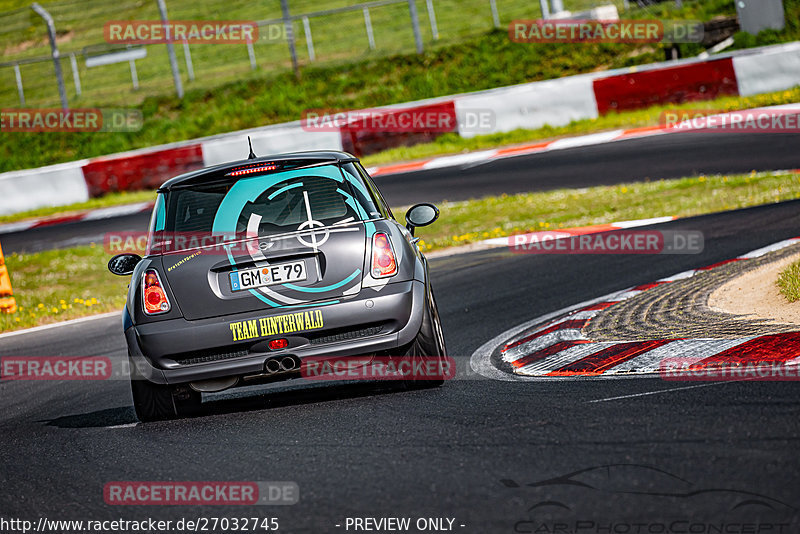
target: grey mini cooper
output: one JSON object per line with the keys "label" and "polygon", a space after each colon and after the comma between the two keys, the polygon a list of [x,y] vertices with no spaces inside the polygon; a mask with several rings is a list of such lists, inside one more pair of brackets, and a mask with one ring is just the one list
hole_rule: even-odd
{"label": "grey mini cooper", "polygon": [[[357,158],[344,152],[318,151],[255,158],[208,168],[171,178],[159,188],[149,228],[146,255],[121,254],[108,261],[111,273],[132,277],[122,321],[131,363],[131,381],[135,411],[142,421],[179,417],[199,408],[202,392],[216,392],[238,386],[302,377],[304,361],[348,357],[445,360],[445,342],[429,276],[427,261],[417,246],[413,228],[434,223],[440,212],[431,204],[418,204],[407,210],[405,227],[396,221],[381,194]],[[441,385],[444,376],[414,377],[402,375],[401,382],[413,386]]]}

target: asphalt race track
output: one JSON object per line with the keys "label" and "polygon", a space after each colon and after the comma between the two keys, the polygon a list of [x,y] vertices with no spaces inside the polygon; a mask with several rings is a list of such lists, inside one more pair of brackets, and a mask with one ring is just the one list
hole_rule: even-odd
{"label": "asphalt race track", "polygon": [[[0,382],[0,451],[3,516],[33,519],[172,519],[206,517],[278,517],[282,532],[344,532],[347,517],[454,517],[453,531],[468,533],[553,532],[535,529],[542,503],[561,503],[583,524],[582,532],[637,532],[627,519],[633,512],[647,519],[651,533],[654,520],[672,526],[672,532],[688,532],[688,521],[706,525],[766,518],[772,529],[757,532],[796,532],[800,523],[800,458],[800,384],[793,382],[676,383],[647,378],[522,383],[494,381],[474,376],[448,382],[437,390],[405,392],[383,385],[318,385],[306,390],[284,385],[210,400],[202,417],[136,426],[127,382]],[[516,324],[575,303],[692,268],[708,265],[800,234],[800,200],[676,221],[659,228],[704,231],[705,252],[692,256],[581,256],[515,255],[501,249],[431,260],[432,271],[449,351],[464,369],[472,352],[485,341]],[[108,506],[102,498],[105,482],[128,481],[296,481],[301,491],[298,505],[274,507]],[[112,317],[0,339],[0,355],[106,355],[118,360],[126,355],[119,317]],[[607,465],[597,472],[624,471],[623,487],[599,489],[593,485],[525,486],[578,471]],[[786,148],[753,149],[763,163]],[[680,481],[686,492],[660,490],[663,480]],[[611,181],[613,163],[596,160],[596,168],[609,168],[597,181]],[[521,165],[568,157],[566,153],[516,162]],[[597,521],[593,509],[603,503],[613,511]],[[792,166],[785,158],[777,167]]]}
{"label": "asphalt race track", "polygon": [[[680,132],[669,134],[555,151],[464,166],[377,177],[376,181],[391,206],[409,206],[417,202],[457,201],[489,195],[604,185],[647,179],[675,178],[703,173],[745,173],[754,170],[779,170],[800,168],[800,141],[795,134],[755,134]],[[149,220],[149,212],[117,218],[49,226],[18,233],[3,234],[0,238],[5,253],[28,252],[87,244],[93,241],[102,243],[104,233],[137,230],[145,231]]]}

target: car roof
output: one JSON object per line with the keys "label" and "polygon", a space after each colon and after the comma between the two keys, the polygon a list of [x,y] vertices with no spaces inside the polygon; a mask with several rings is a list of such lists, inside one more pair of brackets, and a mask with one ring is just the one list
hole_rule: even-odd
{"label": "car roof", "polygon": [[299,166],[291,167],[297,169],[324,163],[343,163],[360,161],[351,154],[340,151],[306,151],[302,152],[285,153],[241,160],[204,168],[177,176],[167,180],[158,189],[159,193],[168,191],[177,186],[201,183],[218,179],[234,168],[246,165],[277,163],[287,161],[300,162]]}

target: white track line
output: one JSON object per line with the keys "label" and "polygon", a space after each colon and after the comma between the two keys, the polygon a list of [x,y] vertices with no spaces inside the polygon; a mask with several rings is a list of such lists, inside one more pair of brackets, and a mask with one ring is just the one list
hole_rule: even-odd
{"label": "white track line", "polygon": [[732,382],[739,382],[739,380],[735,381],[716,382],[672,388],[653,391],[635,394],[626,395],[586,401],[588,403],[596,403],[646,396],[683,390],[706,387],[714,386],[731,383]]}
{"label": "white track line", "polygon": [[37,333],[45,330],[87,322],[117,316],[121,316],[121,311],[116,312],[111,312],[85,317],[75,319],[56,323],[39,326],[27,329],[19,330],[6,333],[0,334],[0,339],[21,335]]}

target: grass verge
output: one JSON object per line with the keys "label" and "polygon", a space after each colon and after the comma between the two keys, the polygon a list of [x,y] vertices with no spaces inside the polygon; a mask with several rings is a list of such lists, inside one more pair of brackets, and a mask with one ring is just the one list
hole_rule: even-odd
{"label": "grass verge", "polygon": [[797,302],[800,298],[800,261],[796,261],[780,273],[776,282],[782,295],[791,303]]}
{"label": "grass verge", "polygon": [[[800,174],[752,173],[747,175],[707,176],[567,190],[500,196],[442,205],[440,220],[430,227],[419,229],[420,245],[428,251],[524,232],[670,215],[683,217],[800,198]],[[108,257],[101,246],[85,246],[23,255],[11,253],[6,259],[19,308],[15,315],[0,315],[0,332],[55,322],[120,309],[124,306],[128,278],[112,276],[106,269]]]}
{"label": "grass verge", "polygon": [[125,303],[128,278],[114,276],[107,270],[106,265],[109,258],[101,246],[92,245],[30,254],[12,254],[5,257],[19,311],[14,314],[0,314],[0,332],[53,323],[95,314],[121,310]]}
{"label": "grass verge", "polygon": [[66,206],[50,206],[13,214],[0,216],[0,224],[14,222],[32,218],[55,216],[65,216],[82,211],[152,201],[155,199],[155,191],[151,190],[145,191],[119,192],[110,193],[101,197],[91,199],[85,202],[77,203]]}
{"label": "grass verge", "polygon": [[546,192],[505,195],[442,205],[440,219],[432,227],[419,229],[423,250],[428,251],[526,232],[599,224],[663,216],[687,217],[800,198],[800,174],[790,173],[753,172],[749,174],[704,176],[576,189],[565,189]]}

